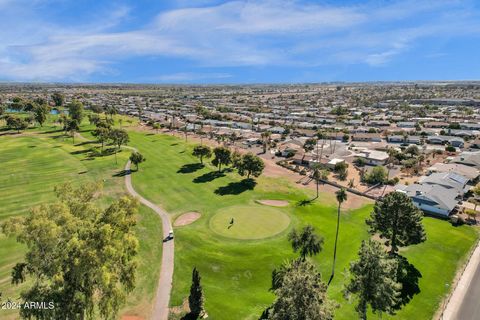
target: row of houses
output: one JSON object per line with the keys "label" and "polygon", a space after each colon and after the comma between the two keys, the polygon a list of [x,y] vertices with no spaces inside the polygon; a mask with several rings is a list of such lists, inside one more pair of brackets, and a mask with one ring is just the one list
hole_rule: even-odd
{"label": "row of houses", "polygon": [[420,178],[417,183],[409,185],[399,184],[395,186],[395,191],[406,193],[412,200],[415,205],[426,213],[447,217],[456,210],[458,206],[466,197],[470,190],[478,180],[480,173],[480,151],[478,152],[463,152],[457,157],[452,158],[449,163],[437,163],[427,169],[427,175]]}

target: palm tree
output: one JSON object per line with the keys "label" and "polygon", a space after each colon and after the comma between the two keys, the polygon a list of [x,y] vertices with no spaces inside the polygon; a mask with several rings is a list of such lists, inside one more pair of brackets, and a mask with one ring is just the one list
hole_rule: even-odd
{"label": "palm tree", "polygon": [[339,228],[340,218],[340,214],[341,204],[345,201],[347,200],[347,194],[345,188],[342,188],[336,192],[336,197],[338,204],[337,218],[336,237],[335,235],[334,254],[333,259],[332,272],[330,278],[327,285],[329,285],[333,279],[334,275],[335,266],[336,260],[336,255],[338,238]]}
{"label": "palm tree", "polygon": [[321,166],[319,163],[315,163],[312,167],[313,173],[312,178],[315,179],[316,183],[316,195],[315,199],[317,199],[319,196],[319,181],[321,177]]}
{"label": "palm tree", "polygon": [[321,252],[323,245],[323,238],[315,233],[315,228],[311,225],[306,225],[298,234],[296,229],[294,229],[289,233],[288,238],[291,243],[292,247],[295,252],[299,251],[301,259],[305,260],[306,256],[313,256]]}
{"label": "palm tree", "polygon": [[266,153],[267,149],[267,145],[268,147],[270,144],[271,133],[270,131],[266,131],[261,134],[262,140],[263,149],[263,153]]}

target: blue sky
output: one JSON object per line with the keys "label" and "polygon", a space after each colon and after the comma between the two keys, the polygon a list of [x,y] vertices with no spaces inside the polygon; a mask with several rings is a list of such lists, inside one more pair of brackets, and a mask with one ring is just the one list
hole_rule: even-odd
{"label": "blue sky", "polygon": [[0,0],[0,81],[111,82],[142,83],[293,83],[339,81],[450,80],[480,80],[480,1],[471,0],[335,1],[297,1],[261,0],[257,1],[169,0],[92,1],[88,0]]}

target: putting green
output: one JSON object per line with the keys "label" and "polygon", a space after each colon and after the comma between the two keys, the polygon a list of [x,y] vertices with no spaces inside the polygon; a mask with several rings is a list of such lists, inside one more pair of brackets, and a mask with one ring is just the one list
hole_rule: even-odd
{"label": "putting green", "polygon": [[[227,237],[237,239],[250,240],[267,238],[278,234],[287,228],[290,222],[289,216],[277,209],[254,205],[246,205],[244,206],[234,206],[225,208],[218,211],[210,220],[210,228],[218,234]],[[231,223],[233,217],[233,225]]]}

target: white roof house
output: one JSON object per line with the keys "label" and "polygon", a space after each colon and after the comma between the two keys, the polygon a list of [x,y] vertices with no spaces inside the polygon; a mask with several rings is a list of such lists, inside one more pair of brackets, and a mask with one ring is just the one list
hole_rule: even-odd
{"label": "white roof house", "polygon": [[386,152],[374,150],[366,149],[355,155],[355,157],[364,159],[365,160],[367,164],[374,165],[381,165],[385,164],[389,156]]}

